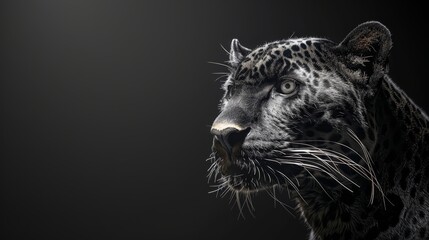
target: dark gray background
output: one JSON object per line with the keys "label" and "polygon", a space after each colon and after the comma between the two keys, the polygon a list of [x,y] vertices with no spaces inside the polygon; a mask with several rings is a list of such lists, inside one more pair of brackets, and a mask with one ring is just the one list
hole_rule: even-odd
{"label": "dark gray background", "polygon": [[2,239],[34,238],[55,239],[118,239],[129,238],[152,239],[268,239],[281,235],[284,239],[304,239],[308,232],[298,217],[293,217],[262,194],[256,198],[256,218],[238,219],[238,210],[228,205],[228,198],[220,199],[206,193],[211,189],[206,181],[207,158],[210,152],[211,139],[209,127],[217,112],[217,103],[221,95],[220,84],[211,73],[224,70],[207,62],[228,60],[220,45],[228,47],[231,39],[237,36],[244,45],[252,48],[265,42],[289,37],[293,33],[297,36],[320,36],[339,42],[355,25],[368,20],[379,20],[388,26],[393,34],[394,44],[391,60],[391,76],[424,109],[429,109],[427,91],[424,87],[428,51],[426,39],[419,37],[422,31],[426,31],[421,6],[374,1],[354,3],[347,1],[336,2],[246,1],[239,2],[225,1],[52,1],[4,1],[0,2],[1,70],[1,197]]}

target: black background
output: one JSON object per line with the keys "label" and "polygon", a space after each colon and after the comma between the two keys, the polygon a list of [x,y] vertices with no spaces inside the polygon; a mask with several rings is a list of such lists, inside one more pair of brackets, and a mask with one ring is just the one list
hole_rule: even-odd
{"label": "black background", "polygon": [[354,3],[347,1],[336,2],[246,1],[239,2],[225,1],[51,1],[2,1],[0,6],[1,66],[1,204],[2,239],[34,238],[53,239],[117,239],[130,238],[153,239],[269,239],[280,235],[284,239],[305,239],[308,233],[298,216],[292,216],[263,194],[255,197],[256,219],[245,213],[246,219],[238,219],[238,210],[228,203],[229,198],[221,199],[207,193],[211,190],[206,180],[207,158],[210,152],[211,138],[208,128],[217,114],[217,103],[221,95],[220,84],[211,73],[225,70],[206,62],[228,60],[220,45],[228,47],[231,39],[237,37],[246,46],[252,48],[264,42],[287,38],[291,35],[325,37],[338,42],[356,25],[367,20],[379,20],[389,27],[393,35],[394,45],[391,57],[391,77],[424,109],[429,109],[427,91],[423,86],[427,78],[427,40],[419,35],[426,30],[422,6],[373,1]]}

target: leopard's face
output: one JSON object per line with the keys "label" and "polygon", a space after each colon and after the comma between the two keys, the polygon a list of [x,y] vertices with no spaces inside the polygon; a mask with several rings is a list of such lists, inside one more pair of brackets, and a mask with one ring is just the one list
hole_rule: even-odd
{"label": "leopard's face", "polygon": [[293,39],[269,43],[252,51],[240,45],[236,39],[232,41],[230,61],[231,72],[223,86],[225,93],[221,101],[220,114],[213,123],[211,131],[214,136],[212,148],[215,162],[210,169],[211,173],[220,172],[222,177],[218,180],[237,191],[250,191],[267,188],[277,185],[287,185],[296,188],[303,181],[311,177],[319,179],[326,178],[339,183],[350,180],[353,174],[362,169],[360,161],[364,161],[362,149],[355,137],[360,139],[371,134],[368,130],[364,114],[365,110],[363,99],[369,91],[357,81],[349,81],[353,77],[364,81],[364,74],[351,71],[349,67],[339,71],[345,64],[337,59],[333,43],[323,39],[309,38],[305,39]]}

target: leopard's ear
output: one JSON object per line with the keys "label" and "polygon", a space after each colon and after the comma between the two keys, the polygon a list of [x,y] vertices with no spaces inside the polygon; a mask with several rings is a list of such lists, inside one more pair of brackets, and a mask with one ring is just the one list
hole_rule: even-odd
{"label": "leopard's ear", "polygon": [[239,43],[238,39],[233,39],[231,42],[231,46],[229,54],[229,62],[233,68],[234,67],[235,67],[242,61],[245,56],[251,52],[251,50],[243,46]]}
{"label": "leopard's ear", "polygon": [[381,22],[371,21],[359,25],[347,35],[343,41],[335,48],[336,52],[341,56],[346,67],[358,74],[361,78],[370,83],[378,82],[381,77],[388,72],[388,59],[390,51],[392,47],[392,41],[390,32]]}

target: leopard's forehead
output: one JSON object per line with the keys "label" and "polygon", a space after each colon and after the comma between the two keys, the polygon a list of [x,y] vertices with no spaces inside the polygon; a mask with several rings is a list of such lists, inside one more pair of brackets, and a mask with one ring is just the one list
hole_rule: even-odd
{"label": "leopard's forehead", "polygon": [[330,46],[331,42],[325,39],[315,38],[299,38],[277,41],[268,43],[255,49],[248,54],[238,66],[233,78],[235,81],[252,84],[256,82],[260,82],[266,80],[281,77],[294,70],[301,70],[310,74],[314,71],[330,70],[326,64],[326,60],[322,46],[328,44]]}

